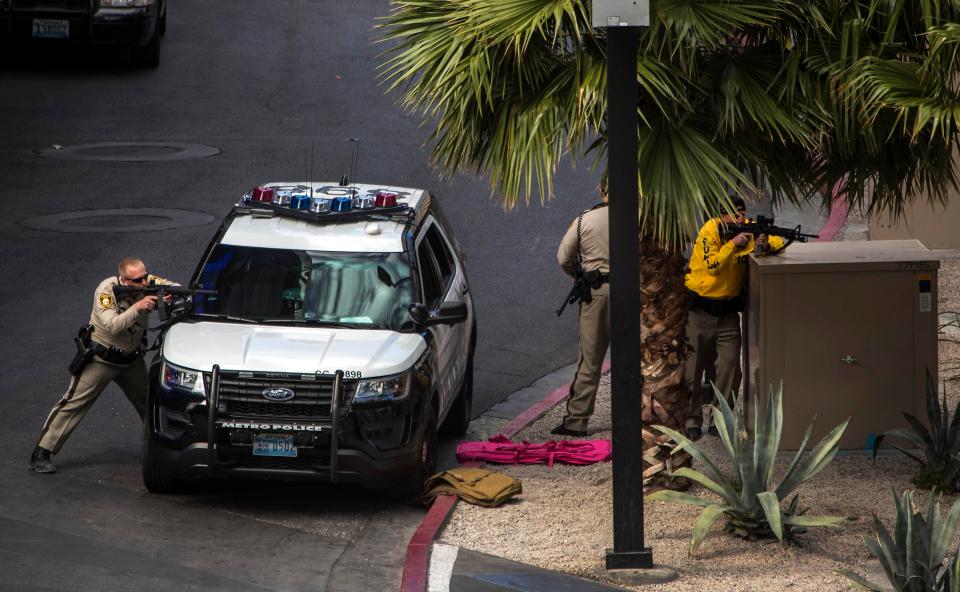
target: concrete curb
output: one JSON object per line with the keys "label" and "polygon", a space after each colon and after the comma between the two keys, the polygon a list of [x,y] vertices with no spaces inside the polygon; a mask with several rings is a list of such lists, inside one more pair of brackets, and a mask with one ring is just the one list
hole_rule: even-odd
{"label": "concrete curb", "polygon": [[[429,576],[428,571],[431,548],[438,532],[446,523],[456,506],[458,498],[448,495],[441,495],[436,498],[408,545],[401,586],[401,592],[426,592]],[[568,395],[570,382],[555,389],[509,421],[499,429],[497,433],[511,439],[526,427],[539,419]],[[818,233],[820,242],[836,240],[847,221],[848,206],[835,196],[833,202],[829,219]],[[601,372],[606,374],[610,369],[609,359],[604,362]]]}
{"label": "concrete curb", "polygon": [[815,242],[829,242],[837,239],[843,228],[846,223],[849,212],[849,207],[845,201],[837,195],[839,184],[833,188],[832,202],[830,215],[827,221],[823,227],[818,233],[819,237]]}
{"label": "concrete curb", "polygon": [[[436,497],[423,520],[408,544],[401,585],[401,592],[426,592],[429,576],[428,571],[431,548],[438,532],[446,523],[459,501],[457,497],[448,495],[441,495]],[[571,383],[567,383],[550,392],[544,397],[519,414],[499,429],[498,434],[511,438],[545,414],[556,405],[567,397]],[[611,367],[608,359],[602,367],[601,372],[606,373]],[[478,463],[467,463],[468,466],[474,466]]]}

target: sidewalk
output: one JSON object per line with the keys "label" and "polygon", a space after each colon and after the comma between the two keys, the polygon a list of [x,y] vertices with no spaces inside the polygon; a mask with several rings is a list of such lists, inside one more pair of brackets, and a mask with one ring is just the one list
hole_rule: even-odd
{"label": "sidewalk", "polygon": [[[503,511],[465,507],[460,512],[453,498],[434,504],[409,547],[402,588],[403,592],[492,592],[515,591],[523,592],[602,591],[625,590],[614,585],[525,564],[451,544],[472,539],[471,534],[483,530],[486,540],[497,542],[488,551],[509,556],[508,548],[527,547],[527,552],[512,556],[528,558],[536,552],[539,564],[569,571],[570,556],[589,555],[582,564],[602,562],[603,549],[612,543],[611,510],[587,506],[582,500],[592,490],[609,489],[609,464],[584,467],[510,467],[509,472],[524,483],[524,501],[506,505]],[[536,441],[551,438],[547,430],[557,422],[574,369],[573,364],[546,376],[527,388],[515,393],[474,420],[464,440],[483,440],[497,433],[516,439],[526,437]],[[777,226],[793,226],[800,224],[805,232],[818,232],[823,240],[866,240],[866,224],[857,216],[835,209],[831,217],[820,211],[782,208],[774,212]],[[594,548],[584,549],[569,530],[576,528],[574,521],[567,521],[563,508],[580,507],[582,512],[593,512],[593,527]],[[610,438],[608,375],[603,381],[597,407],[590,431],[590,438]],[[535,506],[535,527],[528,531],[517,520],[515,513],[520,504]],[[448,468],[457,464],[453,455],[455,443],[447,442],[440,458],[440,468]],[[712,581],[703,574],[685,573],[687,583],[709,586]],[[688,513],[678,511],[673,522],[682,521],[685,539],[693,522]],[[738,571],[748,573],[740,558],[729,565],[734,582]],[[799,559],[777,547],[775,561]],[[560,557],[550,557],[545,540],[562,549]],[[581,575],[602,576],[591,569],[576,568]],[[555,544],[559,541],[569,541],[570,547]],[[564,489],[580,489],[570,495]],[[682,548],[686,540],[676,540]],[[764,548],[759,553],[772,554]],[[654,560],[659,563],[656,549]],[[575,474],[575,482],[568,479]]]}

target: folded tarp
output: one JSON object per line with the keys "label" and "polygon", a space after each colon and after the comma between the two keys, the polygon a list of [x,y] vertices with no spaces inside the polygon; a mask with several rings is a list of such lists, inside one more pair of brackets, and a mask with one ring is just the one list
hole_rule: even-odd
{"label": "folded tarp", "polygon": [[571,440],[549,441],[542,443],[533,443],[526,441],[514,442],[501,435],[497,435],[484,442],[463,442],[457,446],[456,455],[459,462],[479,461],[503,464],[547,464],[550,468],[555,462],[576,465],[586,465],[611,460],[612,446],[610,440]]}
{"label": "folded tarp", "polygon": [[454,495],[466,502],[487,507],[495,507],[503,503],[510,498],[521,493],[522,489],[521,483],[513,477],[481,468],[473,467],[457,467],[437,474],[428,479],[425,486],[426,492],[423,497],[424,504],[429,505],[437,495]]}

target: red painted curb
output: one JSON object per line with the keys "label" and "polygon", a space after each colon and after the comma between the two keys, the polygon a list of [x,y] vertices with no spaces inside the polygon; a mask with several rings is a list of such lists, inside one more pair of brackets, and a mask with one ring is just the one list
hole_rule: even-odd
{"label": "red painted curb", "polygon": [[431,546],[437,533],[449,517],[457,501],[456,496],[446,495],[438,495],[423,520],[409,542],[403,572],[401,587],[401,592],[423,592],[427,589],[428,566]]}
{"label": "red painted curb", "polygon": [[840,183],[839,182],[832,188],[832,199],[830,215],[822,229],[817,233],[820,237],[813,242],[828,242],[833,241],[840,232],[846,222],[849,211],[849,207],[845,200],[838,196]]}
{"label": "red painted curb", "polygon": [[[430,551],[436,535],[446,522],[456,505],[458,498],[450,495],[441,495],[436,497],[428,512],[408,544],[401,585],[401,592],[425,592],[427,588]],[[524,428],[538,419],[568,395],[570,382],[555,390],[510,421],[498,433],[511,438]],[[607,373],[611,367],[608,359],[601,368],[601,373]],[[478,466],[478,463],[470,462],[463,466]]]}

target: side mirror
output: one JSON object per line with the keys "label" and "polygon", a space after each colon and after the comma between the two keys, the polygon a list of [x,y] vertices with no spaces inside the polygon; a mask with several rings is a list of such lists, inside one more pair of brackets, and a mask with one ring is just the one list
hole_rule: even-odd
{"label": "side mirror", "polygon": [[468,317],[468,310],[466,304],[462,302],[442,303],[436,313],[432,314],[424,304],[418,303],[411,304],[408,309],[408,313],[415,323],[420,326],[429,326],[441,324],[445,324],[449,325],[456,324],[466,321]]}
{"label": "side mirror", "polygon": [[461,323],[466,321],[468,317],[468,312],[467,305],[463,302],[450,302],[441,304],[436,314],[431,316],[430,320],[430,324],[449,324],[449,325]]}
{"label": "side mirror", "polygon": [[425,305],[418,303],[409,304],[408,313],[416,325],[422,326],[426,325],[430,317],[429,311]]}

